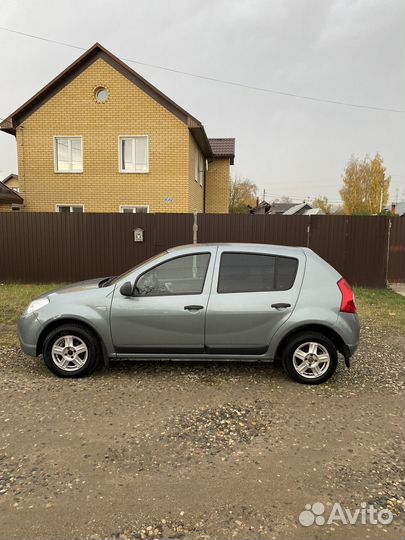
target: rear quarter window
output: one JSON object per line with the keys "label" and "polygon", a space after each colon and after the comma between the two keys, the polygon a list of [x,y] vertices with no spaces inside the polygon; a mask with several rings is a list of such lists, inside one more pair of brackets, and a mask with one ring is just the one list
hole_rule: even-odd
{"label": "rear quarter window", "polygon": [[288,290],[293,286],[298,266],[298,260],[294,258],[261,254],[228,252],[230,253],[223,253],[221,257],[217,293],[224,293],[249,292],[262,292]]}

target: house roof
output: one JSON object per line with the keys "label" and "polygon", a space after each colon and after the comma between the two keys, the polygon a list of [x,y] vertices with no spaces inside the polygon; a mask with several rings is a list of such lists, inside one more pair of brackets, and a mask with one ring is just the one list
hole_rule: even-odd
{"label": "house roof", "polygon": [[270,212],[268,213],[273,214],[282,214],[288,210],[297,205],[294,203],[273,203],[271,206]]}
{"label": "house roof", "polygon": [[234,163],[235,149],[235,138],[208,138],[211,147],[214,158],[230,158],[231,165],[235,164]]}
{"label": "house roof", "polygon": [[[97,60],[101,58],[114,68],[187,125],[197,144],[206,158],[215,157],[211,146],[201,122],[159,90],[108,50],[98,43],[95,44],[32,97],[0,123],[0,130],[15,135],[17,127],[31,114],[68,84],[79,74]],[[220,157],[230,157],[233,161],[233,154]],[[233,139],[221,139],[226,142]]]}
{"label": "house roof", "polygon": [[17,179],[18,181],[18,175],[13,173],[12,173],[7,176],[7,177],[2,180],[3,184],[5,184],[9,181],[13,179]]}
{"label": "house roof", "polygon": [[318,207],[314,207],[316,208],[312,208],[306,209],[303,213],[303,215],[325,215],[324,211],[320,208]]}
{"label": "house roof", "polygon": [[8,176],[8,177],[1,182],[0,183],[0,203],[2,204],[6,203],[7,204],[22,204],[23,202],[23,198],[17,193],[8,187],[4,184],[4,181],[8,180],[11,175]]}
{"label": "house roof", "polygon": [[302,204],[297,204],[293,205],[284,212],[283,211],[283,215],[292,215],[303,214],[307,211],[311,209],[312,207],[306,203],[300,203]]}
{"label": "house roof", "polygon": [[258,204],[254,207],[249,209],[250,214],[267,214],[271,208],[271,204],[266,201],[262,201],[257,203]]}

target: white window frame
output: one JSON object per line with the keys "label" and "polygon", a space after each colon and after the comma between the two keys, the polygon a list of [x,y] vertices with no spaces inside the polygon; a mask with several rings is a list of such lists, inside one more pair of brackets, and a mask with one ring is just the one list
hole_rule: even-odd
{"label": "white window frame", "polygon": [[[125,174],[148,174],[150,169],[149,154],[149,136],[145,134],[138,135],[118,135],[118,164],[119,172]],[[121,141],[124,139],[135,139],[138,138],[146,138],[147,163],[147,169],[142,171],[132,170],[127,170],[122,168],[122,148]]]}
{"label": "white window frame", "polygon": [[83,214],[85,211],[85,206],[82,204],[64,203],[57,203],[59,204],[55,204],[55,212],[60,213],[59,211],[59,207],[70,207],[70,213],[73,213],[73,207],[82,207]]}
{"label": "white window frame", "polygon": [[[54,172],[60,174],[78,174],[83,173],[84,152],[83,149],[83,135],[55,135],[53,137],[54,159]],[[81,170],[66,170],[66,171],[58,169],[58,162],[57,141],[59,139],[65,139],[69,140],[74,139],[80,139],[81,147]],[[70,147],[71,149],[71,142]],[[71,150],[70,153],[71,156]]]}
{"label": "white window frame", "polygon": [[195,149],[194,162],[194,179],[197,183],[199,180],[199,167],[200,155],[197,149]]}
{"label": "white window frame", "polygon": [[204,172],[204,159],[201,153],[199,155],[199,183],[201,187],[203,186]]}
{"label": "white window frame", "polygon": [[[139,204],[135,205],[120,205],[119,207],[119,211],[120,213],[124,213],[124,209],[131,209],[142,208],[146,208],[147,210],[146,214],[147,213],[149,213],[149,205],[143,204]],[[132,213],[136,213],[138,212],[134,212]]]}

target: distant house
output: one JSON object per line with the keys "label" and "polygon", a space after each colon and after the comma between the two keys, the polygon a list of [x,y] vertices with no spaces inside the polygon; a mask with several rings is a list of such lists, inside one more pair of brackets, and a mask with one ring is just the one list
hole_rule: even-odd
{"label": "distant house", "polygon": [[284,214],[285,212],[296,205],[295,203],[281,203],[275,202],[271,204],[271,208],[269,213],[272,215]]}
{"label": "distant house", "polygon": [[2,182],[0,182],[0,212],[8,211],[13,210],[13,211],[20,210],[23,200],[18,193],[15,188],[9,187],[7,184],[7,182],[13,180],[8,177]]}
{"label": "distant house", "polygon": [[392,203],[391,206],[384,208],[393,215],[404,216],[405,214],[405,202],[400,202],[398,203]]}
{"label": "distant house", "polygon": [[271,204],[266,201],[262,200],[264,201],[259,202],[259,199],[257,199],[257,203],[255,207],[249,207],[249,211],[251,214],[262,215],[266,214],[270,211],[271,205]]}
{"label": "distant house", "polygon": [[288,209],[282,214],[284,215],[322,215],[325,213],[319,208],[315,208],[311,207],[308,203],[300,203],[302,204],[298,204],[294,205]]}
{"label": "distant house", "polygon": [[263,202],[258,203],[256,207],[249,209],[250,213],[260,215],[266,214],[269,215],[322,215],[325,213],[319,208],[313,208],[307,203],[295,204],[297,203],[273,203],[271,204],[265,201],[261,201]]}
{"label": "distant house", "polygon": [[2,181],[8,188],[9,188],[18,193],[19,193],[19,182],[18,175],[13,173],[9,175]]}

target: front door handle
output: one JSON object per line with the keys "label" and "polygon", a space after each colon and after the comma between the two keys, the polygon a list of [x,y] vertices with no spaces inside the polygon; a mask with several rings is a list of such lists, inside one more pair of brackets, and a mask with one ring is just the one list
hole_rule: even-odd
{"label": "front door handle", "polygon": [[273,308],[280,309],[284,309],[292,306],[288,303],[275,303],[270,306]]}
{"label": "front door handle", "polygon": [[193,311],[198,311],[204,309],[204,306],[200,305],[186,305],[188,306],[184,306],[184,310]]}

